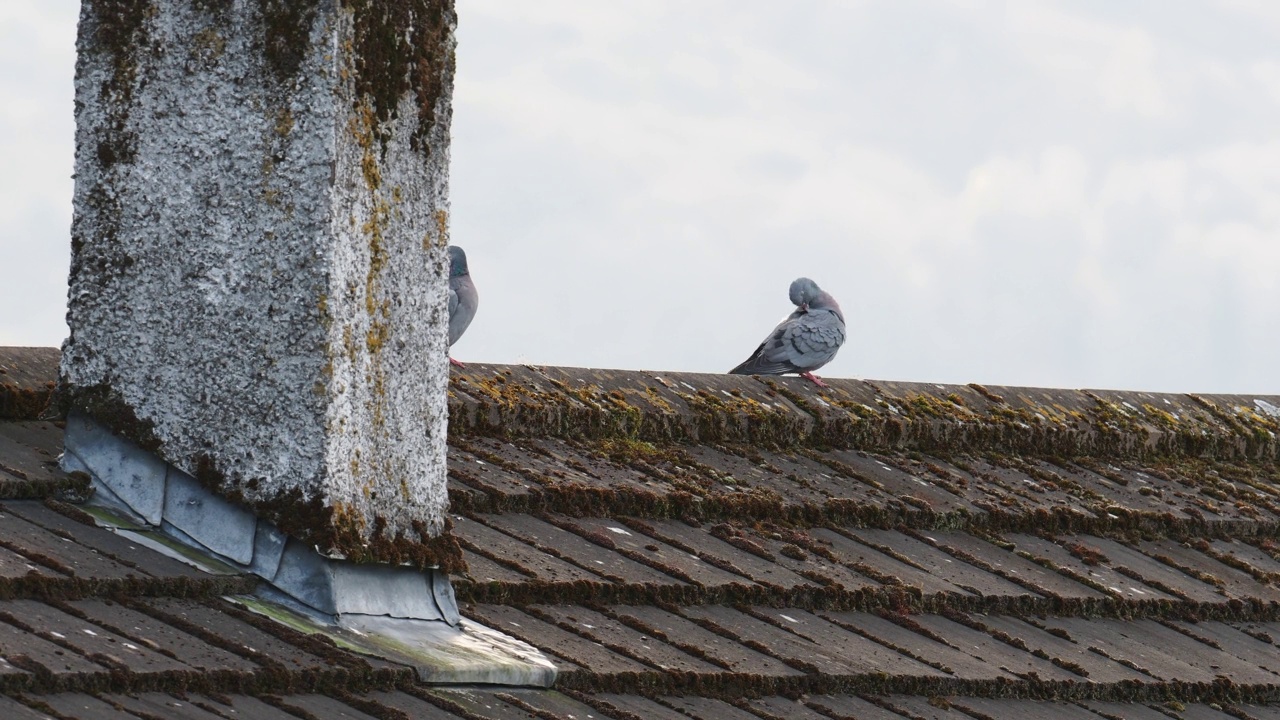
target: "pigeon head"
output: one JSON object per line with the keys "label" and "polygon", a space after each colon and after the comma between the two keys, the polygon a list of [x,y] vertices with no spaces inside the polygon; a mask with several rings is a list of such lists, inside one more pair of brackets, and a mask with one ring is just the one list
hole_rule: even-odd
{"label": "pigeon head", "polygon": [[466,255],[464,250],[457,246],[449,246],[450,270],[450,278],[465,276],[469,274]]}
{"label": "pigeon head", "polygon": [[797,279],[791,283],[789,291],[789,296],[792,303],[798,307],[803,306],[807,306],[824,293],[815,282],[808,278],[803,277]]}

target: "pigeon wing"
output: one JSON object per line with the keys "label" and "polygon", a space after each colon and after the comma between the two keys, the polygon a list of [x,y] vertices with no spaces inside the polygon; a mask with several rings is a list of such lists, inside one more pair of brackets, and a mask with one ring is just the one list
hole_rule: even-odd
{"label": "pigeon wing", "polygon": [[779,351],[780,359],[784,360],[802,372],[809,372],[824,366],[833,359],[845,340],[846,334],[844,322],[834,312],[822,310],[808,313],[784,329],[781,347]]}
{"label": "pigeon wing", "polygon": [[780,374],[812,371],[828,363],[835,355],[845,338],[844,324],[835,313],[827,311],[796,312],[777,327],[747,360],[732,370],[730,374]]}
{"label": "pigeon wing", "polygon": [[782,374],[796,371],[786,360],[783,350],[787,329],[804,316],[798,309],[781,322],[766,338],[748,359],[730,371],[730,374]]}
{"label": "pigeon wing", "polygon": [[763,375],[773,375],[797,371],[788,364],[784,362],[773,361],[766,359],[766,355],[771,349],[771,341],[775,340],[771,335],[748,359],[731,370],[728,374]]}
{"label": "pigeon wing", "polygon": [[461,276],[450,279],[449,312],[449,343],[451,347],[464,333],[474,317],[478,306],[478,294],[469,276]]}

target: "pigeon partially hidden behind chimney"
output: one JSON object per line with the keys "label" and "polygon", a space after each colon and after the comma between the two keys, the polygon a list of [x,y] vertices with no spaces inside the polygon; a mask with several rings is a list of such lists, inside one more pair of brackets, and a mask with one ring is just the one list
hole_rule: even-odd
{"label": "pigeon partially hidden behind chimney", "polygon": [[[449,246],[450,266],[449,293],[449,344],[450,348],[462,336],[475,316],[478,305],[478,293],[470,275],[465,251],[457,246]],[[450,357],[450,363],[459,367],[466,367],[463,363]]]}
{"label": "pigeon partially hidden behind chimney", "polygon": [[845,321],[839,305],[831,295],[823,290],[811,279],[801,277],[791,283],[789,293],[791,301],[796,307],[795,311],[776,327],[748,359],[730,371],[730,374],[773,375],[796,373],[822,387],[829,386],[812,372],[829,363],[835,356],[846,338]]}

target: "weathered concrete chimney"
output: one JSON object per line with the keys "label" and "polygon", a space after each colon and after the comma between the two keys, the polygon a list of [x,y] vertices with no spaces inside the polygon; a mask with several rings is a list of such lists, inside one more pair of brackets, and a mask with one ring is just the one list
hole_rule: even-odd
{"label": "weathered concrete chimney", "polygon": [[[422,568],[453,564],[457,552],[445,537],[447,183],[455,18],[453,0],[83,0],[76,79],[77,155],[67,341],[62,356],[60,398],[69,415],[67,465],[91,471],[104,494],[148,523],[164,526],[243,566],[266,565],[261,573],[322,610],[341,613],[345,602],[369,609],[342,589],[365,586],[366,572],[345,564],[307,569],[333,559]],[[286,571],[305,579],[289,587]]]}

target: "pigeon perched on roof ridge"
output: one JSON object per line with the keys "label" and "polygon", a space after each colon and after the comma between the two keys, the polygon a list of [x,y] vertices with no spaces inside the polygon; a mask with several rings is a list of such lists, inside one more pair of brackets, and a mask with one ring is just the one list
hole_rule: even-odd
{"label": "pigeon perched on roof ridge", "polygon": [[821,387],[828,386],[812,372],[831,362],[846,339],[846,330],[843,314],[836,300],[809,278],[801,277],[791,283],[788,295],[797,309],[775,328],[748,359],[730,371],[729,374],[774,375],[797,373]]}
{"label": "pigeon perched on roof ridge", "polygon": [[[460,247],[451,245],[448,249],[450,261],[449,296],[449,343],[450,347],[462,336],[474,318],[478,305],[478,294],[470,275],[465,251]],[[463,363],[450,357],[450,363],[459,367],[464,367]]]}

